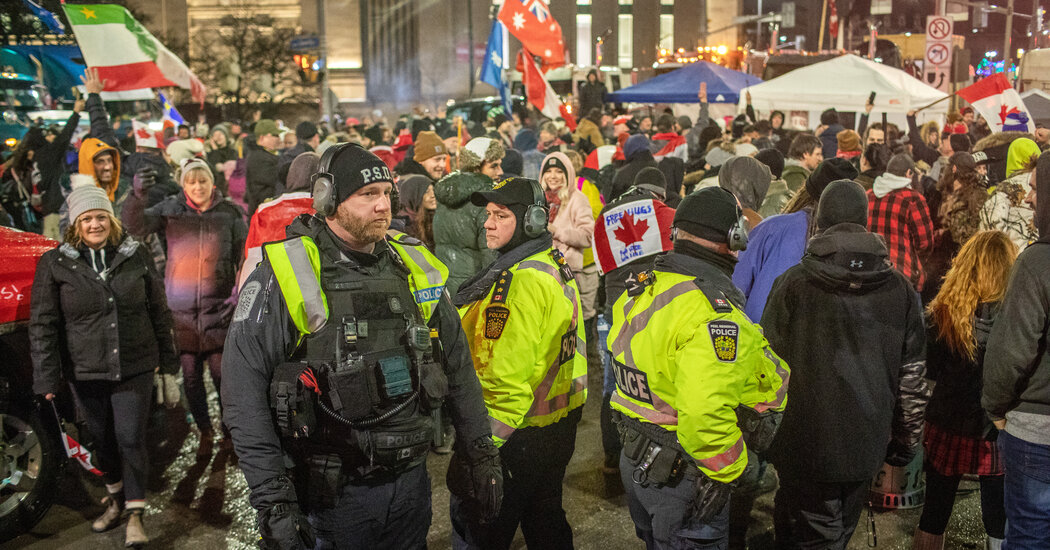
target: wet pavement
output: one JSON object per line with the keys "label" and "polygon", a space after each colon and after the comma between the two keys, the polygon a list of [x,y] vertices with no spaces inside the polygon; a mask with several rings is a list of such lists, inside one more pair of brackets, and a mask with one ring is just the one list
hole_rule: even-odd
{"label": "wet pavement", "polygon": [[[153,464],[145,525],[152,539],[151,548],[255,548],[255,511],[248,505],[246,484],[230,448],[217,441],[212,455],[200,458],[195,455],[201,441],[196,430],[188,427],[181,407],[172,411],[156,410],[149,433]],[[608,550],[644,548],[635,535],[617,475],[609,479],[601,473],[602,453],[598,420],[599,391],[591,391],[578,432],[576,450],[565,479],[565,506],[577,548]],[[52,549],[123,548],[124,525],[99,535],[90,531],[90,521],[103,511],[98,502],[106,493],[101,483],[75,465],[70,465],[53,508],[31,532],[7,542],[2,548]],[[963,481],[944,546],[948,550],[984,548],[984,537],[976,482]],[[427,543],[433,549],[450,549],[450,525],[448,517],[448,493],[443,480],[449,457],[433,454],[427,462],[433,485],[433,521]],[[910,535],[917,523],[921,509],[876,513],[878,549],[899,550],[910,548]],[[751,550],[773,550],[772,522],[773,492],[757,499],[748,536]],[[849,546],[849,550],[869,549],[864,516]],[[590,388],[599,388],[600,380],[592,379]],[[519,536],[514,548],[525,548]],[[212,408],[217,413],[217,404],[212,394]]]}

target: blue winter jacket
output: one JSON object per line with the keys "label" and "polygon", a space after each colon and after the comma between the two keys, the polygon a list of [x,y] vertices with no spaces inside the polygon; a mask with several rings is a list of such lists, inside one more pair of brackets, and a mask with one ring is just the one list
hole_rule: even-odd
{"label": "blue winter jacket", "polygon": [[733,276],[733,282],[744,294],[747,298],[744,310],[748,317],[756,322],[761,319],[769,293],[775,280],[789,268],[799,263],[804,253],[807,241],[808,213],[804,211],[778,215],[767,218],[758,224],[750,234],[747,249],[741,252]]}

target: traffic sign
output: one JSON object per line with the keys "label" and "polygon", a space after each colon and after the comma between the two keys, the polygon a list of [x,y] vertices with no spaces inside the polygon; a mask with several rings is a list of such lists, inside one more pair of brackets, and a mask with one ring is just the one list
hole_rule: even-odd
{"label": "traffic sign", "polygon": [[924,72],[924,81],[929,85],[946,93],[950,93],[950,86],[951,82],[949,66],[927,66]]}
{"label": "traffic sign", "polygon": [[927,40],[941,41],[942,40],[950,40],[953,29],[953,22],[948,18],[941,16],[928,16],[927,26],[926,28]]}
{"label": "traffic sign", "polygon": [[290,50],[298,52],[320,49],[320,39],[316,36],[296,36],[291,39],[290,44]]}
{"label": "traffic sign", "polygon": [[928,44],[925,57],[925,59],[927,64],[935,66],[946,66],[950,65],[951,55],[950,45],[948,44],[937,42]]}

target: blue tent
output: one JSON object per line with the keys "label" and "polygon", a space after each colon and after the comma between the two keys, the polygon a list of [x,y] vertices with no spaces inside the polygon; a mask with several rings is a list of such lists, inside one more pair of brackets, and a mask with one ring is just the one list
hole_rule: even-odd
{"label": "blue tent", "polygon": [[37,76],[37,68],[29,57],[31,55],[41,63],[43,70],[43,84],[48,87],[52,97],[67,101],[73,101],[71,87],[81,83],[80,78],[86,72],[80,49],[74,45],[29,45],[5,46],[0,52],[0,59],[3,65],[12,67],[17,72],[33,76]]}
{"label": "blue tent", "polygon": [[608,101],[624,103],[698,103],[698,90],[701,82],[706,82],[709,103],[739,103],[739,90],[762,82],[760,78],[705,61],[699,61],[618,91],[608,95]]}

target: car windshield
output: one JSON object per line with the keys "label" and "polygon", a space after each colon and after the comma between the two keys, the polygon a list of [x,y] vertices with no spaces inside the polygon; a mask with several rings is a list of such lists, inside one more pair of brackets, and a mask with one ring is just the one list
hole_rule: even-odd
{"label": "car windshield", "polygon": [[5,109],[15,109],[21,111],[30,111],[43,109],[43,105],[38,91],[34,89],[31,82],[19,80],[8,79],[4,79],[0,81],[0,108]]}

